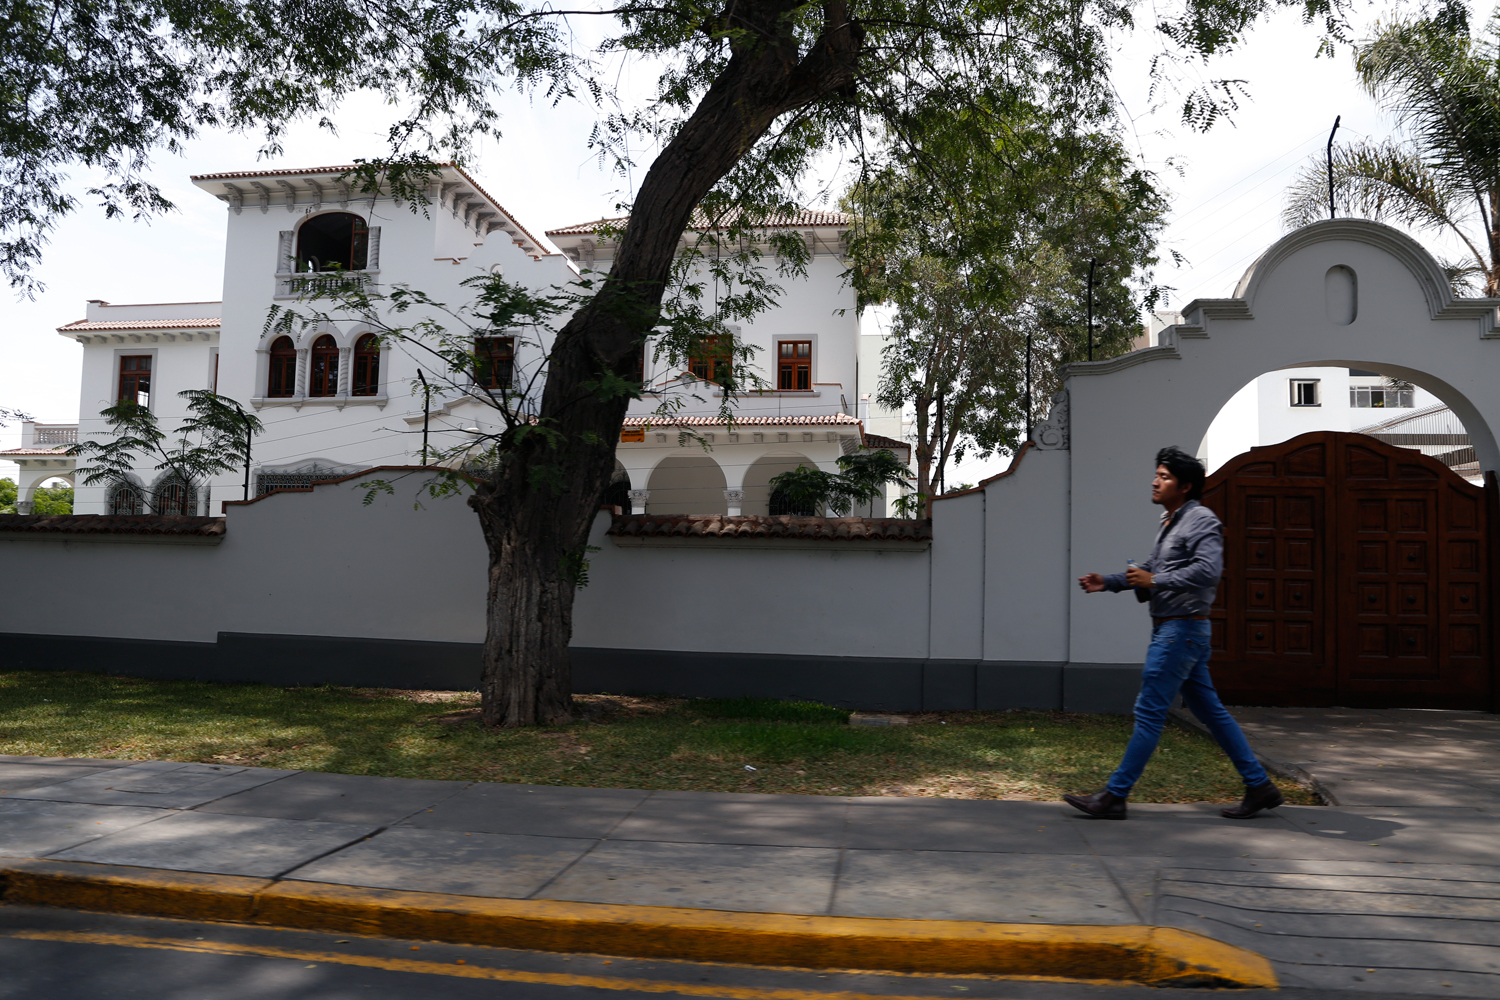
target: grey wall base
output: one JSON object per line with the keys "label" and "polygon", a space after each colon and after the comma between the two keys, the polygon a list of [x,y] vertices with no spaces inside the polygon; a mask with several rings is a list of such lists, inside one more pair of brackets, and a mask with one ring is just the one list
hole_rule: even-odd
{"label": "grey wall base", "polygon": [[[665,694],[692,697],[764,697],[813,700],[861,710],[882,711],[1038,709],[1104,713],[1129,713],[1141,670],[1135,665],[787,655],[572,647],[573,685],[578,693]],[[297,686],[326,685],[461,690],[478,687],[482,648],[477,644],[322,636],[221,632],[216,643],[12,633],[1,636],[7,669],[58,669],[152,678]]]}

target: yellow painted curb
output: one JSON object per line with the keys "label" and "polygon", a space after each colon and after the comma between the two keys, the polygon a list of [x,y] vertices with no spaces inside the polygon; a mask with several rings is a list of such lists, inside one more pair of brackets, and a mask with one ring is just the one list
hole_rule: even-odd
{"label": "yellow painted curb", "polygon": [[62,906],[99,911],[233,922],[533,950],[816,968],[858,968],[920,973],[1023,975],[1136,981],[1155,985],[1275,988],[1279,984],[1268,961],[1255,953],[1184,930],[1144,926],[1051,925],[812,916],[537,900],[499,899],[366,888],[313,882],[279,881],[64,862],[22,861],[0,867],[0,896],[6,903]]}

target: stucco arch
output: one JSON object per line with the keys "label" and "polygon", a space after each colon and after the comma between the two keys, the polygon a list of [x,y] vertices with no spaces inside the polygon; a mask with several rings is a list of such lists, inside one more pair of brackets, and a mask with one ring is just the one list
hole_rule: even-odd
{"label": "stucco arch", "polygon": [[728,511],[725,495],[726,479],[723,471],[715,459],[706,454],[667,456],[657,463],[650,473],[647,487],[650,492],[646,513],[653,514],[724,514]]}
{"label": "stucco arch", "polygon": [[[1248,269],[1231,298],[1194,300],[1183,309],[1184,322],[1162,331],[1157,344],[1107,361],[1069,365],[1055,411],[1032,438],[1043,449],[1069,451],[1069,531],[1057,541],[1070,553],[1068,577],[1094,571],[1111,571],[1149,551],[1156,519],[1147,487],[1156,449],[1169,444],[1195,449],[1223,404],[1243,385],[1267,371],[1302,367],[1354,367],[1402,378],[1426,389],[1450,406],[1467,428],[1483,471],[1500,470],[1500,453],[1494,430],[1500,420],[1500,331],[1495,320],[1498,300],[1454,297],[1437,262],[1409,237],[1378,223],[1344,219],[1313,224],[1280,239]],[[1076,590],[1069,596],[1068,659],[1074,664],[1133,662],[1140,649],[1120,640],[1139,631],[1136,609],[1116,600],[1087,603]],[[1358,300],[1352,316],[1333,314],[1327,275],[1337,267],[1353,273]]]}
{"label": "stucco arch", "polygon": [[762,455],[749,465],[744,474],[743,483],[744,496],[743,513],[747,515],[769,515],[770,479],[775,476],[795,469],[801,464],[815,469],[822,466],[799,452],[779,451],[771,454]]}

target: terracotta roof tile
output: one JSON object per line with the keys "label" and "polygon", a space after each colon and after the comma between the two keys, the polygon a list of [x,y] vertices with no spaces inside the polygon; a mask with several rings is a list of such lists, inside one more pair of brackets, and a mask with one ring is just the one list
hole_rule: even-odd
{"label": "terracotta roof tile", "polygon": [[893,450],[902,449],[910,451],[911,445],[905,442],[867,432],[864,436],[866,449],[882,449]]}
{"label": "terracotta roof tile", "polygon": [[[299,169],[275,169],[250,171],[223,172],[189,176],[191,181],[227,181],[267,177],[283,177],[315,175],[343,174],[359,169],[357,165],[346,165]],[[557,256],[546,250],[514,215],[507,210],[482,187],[479,183],[462,168],[451,162],[433,164],[440,169],[452,169],[461,176],[483,197],[494,207],[513,222],[542,256]]]}
{"label": "terracotta roof tile", "polygon": [[[846,413],[818,415],[747,416],[734,418],[734,426],[856,426],[861,423],[858,419]],[[626,428],[652,427],[656,428],[687,427],[717,427],[726,425],[725,420],[717,416],[676,416],[647,415],[643,416],[627,416],[621,425]]]}
{"label": "terracotta roof tile", "polygon": [[170,319],[111,321],[96,321],[80,320],[58,328],[58,332],[76,332],[122,330],[143,330],[197,328],[218,328],[222,325],[220,317],[206,317],[191,319]]}
{"label": "terracotta roof tile", "polygon": [[[845,226],[850,224],[851,216],[839,212],[804,210],[788,214],[777,214],[755,224],[757,228],[787,228]],[[590,235],[606,224],[622,225],[628,221],[628,217],[616,217],[577,224],[546,231],[547,236]],[[707,217],[696,211],[689,229],[702,230],[709,228]]]}
{"label": "terracotta roof tile", "polygon": [[70,445],[60,445],[54,448],[22,448],[0,451],[0,456],[44,456],[65,457]]}
{"label": "terracotta roof tile", "polygon": [[780,538],[832,541],[929,541],[933,538],[931,521],[890,518],[770,516],[678,515],[649,515],[622,514],[614,516],[608,535],[622,537],[703,537],[753,539]]}
{"label": "terracotta roof tile", "polygon": [[212,537],[224,536],[226,520],[222,517],[194,517],[154,515],[45,515],[0,514],[0,532],[20,532],[50,534],[113,534]]}

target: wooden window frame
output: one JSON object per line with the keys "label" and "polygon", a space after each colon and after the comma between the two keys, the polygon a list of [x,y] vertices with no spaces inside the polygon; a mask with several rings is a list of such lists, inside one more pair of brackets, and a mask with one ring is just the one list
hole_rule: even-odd
{"label": "wooden window frame", "polygon": [[[347,251],[348,267],[339,269],[350,271],[363,271],[369,268],[369,238],[370,228],[368,220],[354,213],[345,211],[311,216],[298,227],[295,248],[295,267],[298,272],[309,273],[334,270],[327,261],[314,261],[304,251],[304,237],[308,224],[315,220],[345,217],[354,220],[350,226]],[[359,261],[362,253],[364,260]]]}
{"label": "wooden window frame", "polygon": [[296,395],[297,352],[291,337],[278,337],[272,344],[269,353],[269,363],[267,375],[266,392],[267,398],[290,398]]}
{"label": "wooden window frame", "polygon": [[339,349],[336,341],[329,333],[317,337],[309,353],[309,371],[308,394],[309,398],[327,398],[339,395]]}
{"label": "wooden window frame", "polygon": [[513,388],[515,375],[515,337],[485,337],[475,339],[475,365],[474,378],[476,385],[486,389],[508,391]]}
{"label": "wooden window frame", "polygon": [[689,357],[688,362],[688,370],[696,377],[717,384],[732,380],[733,363],[729,348],[725,343],[728,338],[720,336],[706,338],[700,345],[700,352]]}
{"label": "wooden window frame", "polygon": [[[117,358],[117,401],[127,400],[149,407],[152,391],[153,355],[148,354],[134,355],[121,354]],[[145,362],[134,368],[127,368],[127,362]],[[140,404],[141,393],[146,395],[146,403]]]}
{"label": "wooden window frame", "polygon": [[379,396],[380,384],[380,349],[377,336],[372,333],[365,333],[357,339],[354,350],[351,389],[351,396]]}
{"label": "wooden window frame", "polygon": [[[812,341],[808,339],[778,339],[776,343],[777,361],[777,392],[813,392],[813,369]],[[796,351],[797,346],[806,346],[805,355]],[[786,350],[792,347],[792,352],[789,356]]]}

